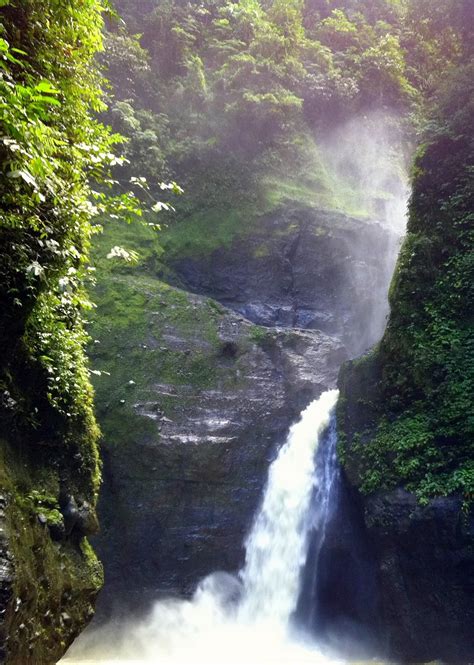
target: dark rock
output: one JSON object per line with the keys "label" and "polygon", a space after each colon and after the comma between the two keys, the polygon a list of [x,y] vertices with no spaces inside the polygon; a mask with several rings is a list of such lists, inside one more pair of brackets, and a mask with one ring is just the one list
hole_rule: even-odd
{"label": "dark rock", "polygon": [[[140,399],[129,417],[137,422],[126,438],[120,435],[116,412],[103,412],[102,424],[105,432],[116,432],[120,440],[106,438],[103,445],[104,482],[100,504],[101,534],[93,539],[105,567],[107,583],[99,601],[99,615],[104,617],[118,605],[125,612],[144,608],[164,594],[191,595],[200,580],[217,570],[234,573],[242,566],[244,555],[243,542],[261,498],[269,463],[302,408],[335,383],[339,366],[347,356],[341,342],[317,330],[270,330],[257,327],[227,309],[214,310],[214,318],[208,318],[209,301],[199,296],[185,295],[195,309],[192,328],[183,324],[176,309],[170,318],[151,319],[146,331],[150,337],[158,333],[168,340],[165,363],[177,357],[176,372],[163,384],[157,371],[156,380],[139,381]],[[187,373],[199,359],[200,366],[213,369],[203,384],[201,376]],[[145,356],[142,362],[150,371],[150,359]],[[135,361],[136,376],[143,370]],[[122,343],[129,344],[126,331]],[[183,353],[191,348],[191,357]]]}
{"label": "dark rock", "polygon": [[344,449],[345,468],[349,482],[359,498],[360,514],[375,563],[380,600],[380,631],[386,638],[386,652],[389,657],[414,662],[425,662],[438,659],[451,663],[466,663],[471,661],[474,650],[472,627],[474,623],[474,518],[472,513],[466,514],[462,509],[463,500],[456,497],[434,498],[425,506],[420,505],[415,496],[401,487],[367,496],[359,492],[361,480],[370,463],[360,450],[355,451],[352,444],[358,433],[362,444],[372,437],[374,425],[380,416],[376,409],[382,389],[383,371],[379,353],[372,353],[361,361],[346,363],[340,374],[341,397],[338,409],[340,439]]}
{"label": "dark rock", "polygon": [[351,356],[359,355],[381,337],[388,311],[386,296],[399,245],[399,237],[378,223],[352,218],[340,213],[307,208],[297,204],[288,204],[269,215],[259,218],[250,232],[208,255],[169,256],[168,260],[185,289],[208,295],[260,325],[294,328],[317,329],[342,339]]}
{"label": "dark rock", "polygon": [[74,497],[70,496],[66,500],[64,507],[62,507],[62,512],[64,520],[66,534],[69,535],[77,524],[79,517],[78,507]]}
{"label": "dark rock", "polygon": [[470,662],[474,653],[474,605],[472,601],[474,594],[474,514],[466,515],[461,511],[462,501],[454,497],[434,499],[426,506],[420,506],[414,496],[401,488],[370,497],[364,502],[365,520],[378,562],[378,574],[381,593],[382,611],[388,637],[388,649],[391,654],[410,661],[426,661],[436,658],[450,662]]}
{"label": "dark rock", "polygon": [[49,513],[36,514],[15,503],[14,495],[10,492],[0,497],[0,662],[29,665],[40,663],[54,663],[63,655],[67,647],[91,619],[93,612],[93,604],[102,581],[101,566],[92,553],[88,557],[80,548],[79,543],[73,544],[63,536],[53,543]]}
{"label": "dark rock", "polygon": [[69,496],[62,510],[64,521],[65,532],[68,536],[74,531],[80,537],[98,533],[98,519],[95,511],[87,501],[82,501],[78,504],[73,496]]}
{"label": "dark rock", "polygon": [[66,536],[66,532],[64,524],[64,521],[58,522],[48,523],[49,532],[52,540],[58,542],[62,541]]}
{"label": "dark rock", "polygon": [[321,644],[325,644],[350,660],[363,660],[373,659],[374,655],[384,653],[384,631],[380,618],[380,590],[376,578],[377,572],[375,556],[363,518],[360,498],[347,482],[345,475],[339,472],[334,481],[331,493],[331,513],[324,529],[324,536],[317,530],[310,533],[308,555],[302,575],[302,583],[297,612],[298,620]]}

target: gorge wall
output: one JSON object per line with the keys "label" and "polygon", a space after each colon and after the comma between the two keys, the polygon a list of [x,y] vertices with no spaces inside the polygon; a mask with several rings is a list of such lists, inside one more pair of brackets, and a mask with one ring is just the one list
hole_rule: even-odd
{"label": "gorge wall", "polygon": [[101,81],[93,60],[102,45],[103,5],[99,1],[58,3],[30,0],[20,3],[2,2],[0,12],[0,96],[1,118],[0,163],[0,611],[0,662],[10,665],[52,665],[93,617],[95,599],[103,581],[103,569],[86,538],[99,528],[95,509],[100,479],[98,444],[99,432],[93,409],[93,393],[84,349],[86,338],[82,314],[88,302],[84,291],[92,225],[90,172],[93,167],[98,183],[108,170],[111,141],[108,131],[93,116],[101,102]]}
{"label": "gorge wall", "polygon": [[[154,270],[155,236],[112,226],[100,241],[98,286],[95,297],[99,307],[92,333],[96,341],[92,348],[99,419],[103,430],[104,483],[99,509],[102,531],[93,541],[105,565],[107,583],[99,601],[99,617],[146,608],[165,594],[190,595],[201,578],[216,570],[237,571],[243,563],[243,542],[260,501],[269,463],[303,407],[335,383],[339,367],[368,338],[349,334],[362,329],[362,319],[380,307],[380,293],[371,289],[374,282],[388,286],[385,258],[395,236],[379,224],[300,206],[295,201],[260,220],[228,248],[176,262],[171,256],[167,270],[173,282],[201,292],[193,294],[161,281]],[[119,241],[141,252],[141,264],[132,269],[102,259],[110,244]],[[363,255],[362,244],[371,233],[382,253]],[[260,311],[274,313],[269,317],[259,316]]]}
{"label": "gorge wall", "polygon": [[348,480],[362,501],[364,520],[376,559],[381,596],[381,611],[389,642],[389,651],[402,659],[424,661],[439,657],[448,662],[469,662],[474,652],[472,629],[474,618],[472,598],[474,581],[473,449],[472,440],[473,349],[472,326],[473,278],[472,269],[473,149],[472,126],[473,96],[471,63],[457,74],[439,97],[434,130],[419,153],[416,164],[407,233],[390,292],[391,315],[382,341],[369,355],[345,365],[340,375],[339,434],[340,453]]}

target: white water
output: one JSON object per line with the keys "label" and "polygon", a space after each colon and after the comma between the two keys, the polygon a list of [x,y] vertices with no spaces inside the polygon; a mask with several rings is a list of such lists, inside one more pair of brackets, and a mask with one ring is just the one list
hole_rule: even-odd
{"label": "white water", "polygon": [[292,427],[287,440],[270,468],[263,504],[246,543],[246,563],[241,575],[245,591],[243,601],[239,609],[239,616],[249,620],[269,620],[281,626],[286,626],[291,614],[295,610],[298,597],[300,572],[306,560],[308,527],[308,511],[313,490],[317,477],[315,473],[315,454],[321,435],[328,426],[332,409],[337,401],[337,391],[328,391],[307,407],[301,416],[301,420]]}
{"label": "white water", "polygon": [[[89,632],[80,638],[63,662],[67,664],[88,662],[115,665],[120,663],[191,664],[225,665],[230,664],[248,665],[270,663],[335,663],[333,658],[320,652],[317,646],[299,636],[291,629],[291,617],[298,601],[301,571],[306,559],[309,528],[315,528],[314,520],[309,519],[309,508],[315,487],[322,478],[315,467],[315,456],[318,445],[328,427],[339,394],[335,390],[326,392],[303,411],[300,421],[291,427],[287,440],[272,463],[262,504],[246,543],[246,563],[238,579],[225,573],[215,573],[201,582],[192,601],[159,601],[150,617],[137,625],[130,623]],[[324,525],[325,509],[317,511],[319,524]]]}
{"label": "white water", "polygon": [[309,568],[310,574],[305,583],[310,585],[312,600],[308,613],[305,619],[306,625],[317,625],[318,617],[322,610],[318,596],[318,588],[321,581],[320,566],[320,560],[330,520],[338,500],[336,494],[340,472],[336,449],[337,437],[335,420],[333,419],[324,440],[324,447],[316,473],[318,480],[316,490],[313,495],[311,513],[314,550]]}

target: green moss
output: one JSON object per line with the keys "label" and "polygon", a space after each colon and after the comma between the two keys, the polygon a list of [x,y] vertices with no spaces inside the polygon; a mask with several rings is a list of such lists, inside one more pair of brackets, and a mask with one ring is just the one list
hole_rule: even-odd
{"label": "green moss", "polygon": [[[2,479],[2,493],[6,503],[3,532],[11,557],[11,590],[13,605],[4,616],[9,635],[8,658],[13,662],[47,664],[54,662],[93,615],[93,602],[103,583],[102,567],[92,550],[81,536],[75,541],[66,537],[63,531],[64,521],[59,505],[60,478],[57,471],[32,460],[30,451],[20,444],[13,448],[7,441],[1,441],[2,462],[0,466],[6,474]],[[56,528],[56,538],[51,538],[51,532]]]}
{"label": "green moss", "polygon": [[472,210],[474,206],[471,167],[474,151],[471,134],[464,134],[470,125],[470,112],[468,104],[458,113],[443,119],[443,129],[419,153],[415,173],[407,237],[402,249],[390,291],[391,314],[386,332],[380,345],[371,356],[348,366],[341,375],[341,388],[345,402],[339,413],[339,426],[346,464],[350,467],[359,465],[358,482],[364,492],[401,485],[416,493],[421,502],[426,503],[430,497],[454,494],[462,495],[466,508],[474,496],[474,421],[470,404],[474,390],[474,340],[473,336],[474,276]]}
{"label": "green moss", "polygon": [[93,312],[90,331],[93,340],[90,350],[97,405],[105,446],[133,452],[137,446],[150,444],[150,449],[159,444],[162,418],[181,421],[184,413],[202,400],[202,391],[236,389],[242,382],[240,359],[256,342],[264,346],[272,344],[272,331],[248,324],[240,326],[237,337],[232,339],[230,354],[224,329],[231,324],[229,312],[214,300],[195,296],[165,283],[158,279],[147,263],[141,263],[134,270],[106,259],[108,234],[112,231],[113,241],[121,244],[119,234],[123,227],[118,224],[105,232],[95,249],[98,285],[93,295],[98,307]]}
{"label": "green moss", "polygon": [[87,572],[87,579],[88,579],[92,589],[100,590],[104,583],[104,572],[103,567],[91,545],[87,538],[83,538],[80,543],[80,552],[84,567]]}
{"label": "green moss", "polygon": [[261,245],[254,250],[253,256],[258,259],[261,258],[266,258],[270,256],[270,250],[268,246],[262,243]]}
{"label": "green moss", "polygon": [[45,519],[47,524],[52,527],[64,528],[64,519],[59,507],[58,494],[49,494],[35,489],[26,495],[17,495],[17,505],[29,512]]}
{"label": "green moss", "polygon": [[249,207],[239,208],[221,208],[209,209],[202,212],[198,212],[184,219],[178,221],[169,227],[163,238],[163,244],[167,255],[170,259],[174,257],[210,255],[214,250],[224,247],[229,247],[235,239],[248,233],[256,216],[254,211]]}
{"label": "green moss", "polygon": [[273,331],[269,329],[262,326],[254,325],[256,326],[252,326],[249,337],[254,342],[261,346],[265,346],[273,337]]}
{"label": "green moss", "polygon": [[[200,391],[234,381],[233,373],[219,366],[218,359],[222,351],[222,343],[219,336],[219,324],[225,312],[223,307],[211,299],[200,299],[164,283],[141,267],[134,271],[124,270],[120,264],[111,264],[104,257],[102,238],[97,251],[99,284],[94,295],[97,305],[91,328],[92,343],[90,349],[93,367],[99,417],[107,445],[120,446],[159,440],[158,419],[164,416],[171,418],[199,396]],[[173,391],[183,387],[178,401]],[[163,386],[157,393],[155,384]]]}

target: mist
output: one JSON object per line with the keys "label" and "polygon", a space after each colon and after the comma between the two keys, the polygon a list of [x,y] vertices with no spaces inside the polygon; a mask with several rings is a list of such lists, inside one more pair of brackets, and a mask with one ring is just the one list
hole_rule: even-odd
{"label": "mist", "polygon": [[[140,622],[113,623],[101,629],[86,631],[62,662],[67,663],[90,661],[96,663],[199,663],[218,664],[283,663],[332,663],[341,661],[299,632],[291,623],[297,606],[302,571],[306,560],[310,528],[322,528],[329,515],[330,471],[326,465],[317,462],[320,443],[329,445],[335,457],[334,411],[339,392],[334,390],[325,392],[302,412],[300,420],[291,427],[287,439],[269,469],[268,479],[262,503],[246,541],[246,562],[238,577],[224,572],[213,573],[200,582],[192,600],[163,600],[156,603],[150,617]],[[316,518],[308,519],[312,496],[316,489],[329,500],[322,501]]]}
{"label": "mist", "polygon": [[376,255],[381,270],[372,274],[368,263],[363,262],[359,265],[347,264],[347,280],[352,286],[352,296],[360,302],[361,319],[355,322],[354,333],[358,338],[354,345],[357,355],[365,351],[380,340],[385,328],[389,311],[388,292],[407,221],[407,204],[409,193],[407,142],[402,130],[400,119],[391,113],[378,110],[358,116],[317,138],[321,155],[334,187],[334,195],[349,214],[365,219],[369,225],[379,225],[387,230],[382,242],[376,239],[376,234],[367,234],[356,240],[359,255]]}
{"label": "mist", "polygon": [[200,586],[192,600],[164,600],[157,603],[151,615],[142,622],[112,623],[103,628],[87,631],[79,639],[61,663],[72,665],[76,663],[101,663],[105,665],[157,663],[161,665],[189,665],[190,663],[216,665],[222,664],[237,665],[256,663],[309,663],[318,664],[343,662],[328,652],[323,653],[317,645],[295,633],[283,631],[271,622],[262,623],[238,622],[231,609],[219,603],[215,596],[204,584]]}

